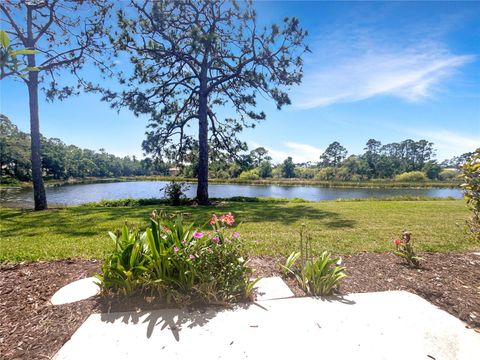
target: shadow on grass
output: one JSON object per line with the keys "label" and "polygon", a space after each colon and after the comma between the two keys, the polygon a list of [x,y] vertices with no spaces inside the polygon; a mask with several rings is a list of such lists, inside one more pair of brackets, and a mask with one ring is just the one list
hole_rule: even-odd
{"label": "shadow on grass", "polygon": [[144,229],[147,225],[152,209],[163,210],[171,214],[179,213],[183,214],[186,221],[194,222],[197,226],[209,227],[208,221],[213,213],[218,214],[232,212],[236,217],[236,223],[254,223],[271,222],[289,226],[297,221],[308,220],[317,221],[319,226],[333,229],[352,228],[357,223],[353,220],[344,218],[338,213],[324,210],[314,206],[309,206],[308,203],[288,204],[277,202],[241,203],[227,203],[221,206],[146,206],[102,208],[76,207],[38,212],[19,210],[3,210],[0,217],[3,226],[2,233],[5,237],[15,236],[20,233],[26,236],[36,236],[47,231],[54,235],[66,235],[70,238],[79,237],[97,236],[101,233],[121,227],[125,221],[140,229]]}

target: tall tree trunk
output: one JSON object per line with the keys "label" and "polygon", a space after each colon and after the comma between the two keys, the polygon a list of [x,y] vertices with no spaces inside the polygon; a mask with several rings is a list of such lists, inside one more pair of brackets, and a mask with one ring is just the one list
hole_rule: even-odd
{"label": "tall tree trunk", "polygon": [[[38,94],[38,72],[29,72],[28,88],[29,98],[31,147],[32,176],[34,192],[34,206],[35,210],[43,210],[47,208],[47,202],[42,175],[42,167],[40,151],[40,140],[39,117]],[[28,55],[28,64],[31,68],[35,66],[35,60],[34,55]]]}
{"label": "tall tree trunk", "polygon": [[200,204],[204,205],[208,204],[208,133],[208,129],[207,106],[208,98],[206,91],[202,91],[202,84],[201,86],[199,104],[199,147],[198,170],[197,199]]}
{"label": "tall tree trunk", "polygon": [[[28,75],[28,80],[27,82],[29,97],[31,149],[32,176],[34,192],[34,206],[35,210],[43,210],[47,208],[47,203],[44,185],[42,175],[42,168],[40,150],[39,108],[38,103],[38,71],[30,71]],[[33,18],[32,13],[34,8],[34,4],[32,5],[27,5],[27,41],[25,45],[29,49],[35,49],[35,42],[33,34]],[[36,63],[35,54],[27,55],[28,67],[36,67]]]}

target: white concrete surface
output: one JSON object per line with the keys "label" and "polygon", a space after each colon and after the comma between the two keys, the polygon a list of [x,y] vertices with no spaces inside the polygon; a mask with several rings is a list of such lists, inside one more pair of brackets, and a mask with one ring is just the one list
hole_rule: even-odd
{"label": "white concrete surface", "polygon": [[92,314],[57,354],[54,360],[115,359],[317,359],[321,358],[342,359],[383,359],[394,360],[435,359],[478,360],[480,353],[480,335],[469,329],[459,320],[417,296],[406,292],[395,291],[378,293],[354,294],[342,299],[293,298],[258,302],[231,310],[217,310],[212,308],[203,312],[171,309],[139,313]]}
{"label": "white concrete surface", "polygon": [[285,282],[279,277],[269,277],[267,278],[263,278],[258,281],[254,288],[256,288],[257,292],[256,301],[268,300],[278,299],[285,298],[294,297],[293,293]]}
{"label": "white concrete surface", "polygon": [[59,305],[71,303],[89,298],[96,295],[100,292],[100,288],[97,284],[98,280],[94,277],[90,277],[75,281],[65,286],[60,289],[52,296],[51,301],[52,305]]}

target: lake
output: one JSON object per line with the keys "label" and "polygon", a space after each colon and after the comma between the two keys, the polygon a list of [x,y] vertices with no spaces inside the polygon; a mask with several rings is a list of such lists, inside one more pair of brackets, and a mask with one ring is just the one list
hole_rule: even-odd
{"label": "lake", "polygon": [[[286,198],[302,198],[313,201],[332,200],[340,198],[378,198],[405,195],[433,197],[445,197],[462,198],[462,189],[408,189],[337,188],[329,188],[314,186],[251,185],[228,184],[210,184],[209,189],[209,196],[213,198],[222,198],[236,196]],[[154,198],[163,197],[163,193],[160,189],[168,183],[161,181],[137,181],[133,182],[120,182],[87,184],[65,185],[45,188],[49,205],[75,205],[107,199],[111,200],[125,198]],[[33,189],[0,189],[0,205],[7,207],[33,207]],[[196,184],[189,184],[190,188],[187,192],[187,197],[194,197],[196,193]]]}

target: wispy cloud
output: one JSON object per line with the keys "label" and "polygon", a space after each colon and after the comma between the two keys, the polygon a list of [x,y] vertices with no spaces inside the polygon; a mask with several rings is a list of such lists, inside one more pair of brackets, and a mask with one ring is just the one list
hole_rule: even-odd
{"label": "wispy cloud", "polygon": [[311,161],[319,161],[320,156],[324,150],[320,148],[311,145],[292,142],[284,142],[284,149],[273,148],[266,146],[253,142],[252,141],[249,145],[250,148],[260,147],[261,146],[268,150],[268,154],[272,157],[273,161],[277,163],[281,162],[288,157],[292,157],[293,161],[297,163],[301,163]]}
{"label": "wispy cloud", "polygon": [[425,38],[420,42],[407,41],[412,36],[393,34],[389,36],[372,28],[352,25],[318,39],[313,45],[313,52],[306,63],[304,82],[292,95],[294,106],[305,109],[330,105],[335,103],[358,101],[381,95],[391,96],[414,102],[433,97],[443,84],[463,66],[474,60],[475,56],[467,54],[454,54],[445,47],[439,39]]}

